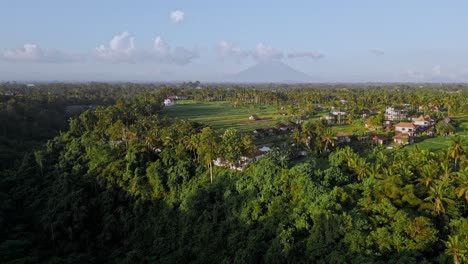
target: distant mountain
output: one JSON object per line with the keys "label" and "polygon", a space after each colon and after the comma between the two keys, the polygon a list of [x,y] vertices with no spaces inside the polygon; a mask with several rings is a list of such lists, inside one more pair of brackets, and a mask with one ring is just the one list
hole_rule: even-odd
{"label": "distant mountain", "polygon": [[228,77],[226,81],[237,82],[250,82],[255,83],[264,82],[268,83],[273,82],[296,83],[303,82],[311,82],[311,77],[304,73],[294,69],[281,61],[273,60],[261,62],[253,66],[234,75]]}

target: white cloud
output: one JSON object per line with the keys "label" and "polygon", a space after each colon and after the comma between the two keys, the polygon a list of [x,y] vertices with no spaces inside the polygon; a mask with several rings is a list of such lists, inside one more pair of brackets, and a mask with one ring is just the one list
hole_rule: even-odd
{"label": "white cloud", "polygon": [[279,50],[261,43],[260,43],[258,44],[257,44],[253,52],[252,53],[253,58],[257,60],[270,60],[274,59],[278,60],[283,58],[283,52]]}
{"label": "white cloud", "polygon": [[274,48],[263,43],[258,43],[254,49],[249,50],[247,49],[245,50],[229,42],[223,40],[218,44],[216,48],[219,56],[223,58],[231,57],[240,60],[250,58],[258,61],[271,60],[293,59],[298,58],[319,59],[324,57],[324,54],[316,51],[311,51],[289,52],[286,57],[282,50]]}
{"label": "white cloud", "polygon": [[116,63],[135,63],[136,51],[134,42],[134,38],[126,31],[113,37],[109,42],[108,46],[102,45],[94,49],[94,55],[99,59],[105,61]]}
{"label": "white cloud", "polygon": [[380,56],[385,54],[385,52],[383,50],[379,49],[370,49],[369,51],[375,55]]}
{"label": "white cloud", "polygon": [[217,49],[220,56],[220,57],[224,58],[229,57],[233,57],[240,60],[241,59],[247,58],[249,56],[249,52],[245,51],[231,43],[225,41],[221,41],[218,45]]}
{"label": "white cloud", "polygon": [[181,47],[177,47],[173,49],[158,35],[153,42],[153,50],[148,52],[142,52],[145,53],[144,58],[152,60],[156,62],[168,64],[185,65],[189,63],[194,59],[198,58],[199,56],[198,52],[194,51]]}
{"label": "white cloud", "polygon": [[437,65],[433,67],[432,70],[432,75],[435,76],[440,76],[441,74],[441,66],[439,65]]}
{"label": "white cloud", "polygon": [[414,79],[423,79],[425,76],[422,72],[411,69],[407,69],[409,70],[406,70],[406,75],[411,78]]}
{"label": "white cloud", "polygon": [[172,49],[170,45],[163,40],[161,36],[157,36],[153,41],[153,47],[149,50],[137,49],[135,46],[135,40],[128,32],[124,32],[115,36],[114,36],[107,47],[102,45],[95,49],[94,53],[97,59],[108,62],[115,63],[126,63],[147,62],[151,62],[165,64],[185,65],[189,63],[194,59],[199,57],[198,52],[179,47]]}
{"label": "white cloud", "polygon": [[54,49],[42,49],[37,45],[28,43],[19,48],[8,49],[3,52],[0,56],[1,59],[12,61],[25,62],[33,62],[56,63],[60,63],[80,61],[84,58],[81,56],[69,53]]}
{"label": "white cloud", "polygon": [[178,23],[176,24],[183,22],[185,18],[185,13],[183,11],[179,10],[175,10],[170,13],[170,18],[173,23]]}
{"label": "white cloud", "polygon": [[157,53],[165,55],[170,53],[170,46],[159,36],[158,36],[154,39],[153,46],[154,49]]}
{"label": "white cloud", "polygon": [[316,59],[320,59],[324,57],[325,55],[322,53],[314,51],[304,51],[302,52],[295,52],[289,53],[287,57],[290,59],[299,58],[305,58]]}

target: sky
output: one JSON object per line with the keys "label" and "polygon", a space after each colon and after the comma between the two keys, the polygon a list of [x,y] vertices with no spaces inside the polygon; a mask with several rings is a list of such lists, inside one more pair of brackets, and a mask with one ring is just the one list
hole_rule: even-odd
{"label": "sky", "polygon": [[200,0],[79,0],[0,0],[0,80],[5,81],[203,81],[221,81],[226,77],[266,60],[279,60],[309,75],[317,82],[468,82],[468,1],[412,0],[370,1],[356,0],[301,1],[289,0],[251,1],[243,0],[230,1]]}

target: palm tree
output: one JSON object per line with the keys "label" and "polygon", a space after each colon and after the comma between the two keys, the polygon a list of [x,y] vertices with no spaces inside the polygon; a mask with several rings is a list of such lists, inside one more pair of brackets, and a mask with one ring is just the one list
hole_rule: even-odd
{"label": "palm tree", "polygon": [[444,182],[439,180],[435,180],[434,185],[429,188],[429,197],[426,198],[425,201],[430,201],[433,205],[433,209],[436,214],[441,215],[439,214],[443,214],[446,212],[446,208],[448,204],[452,204],[454,202],[450,199],[445,197],[446,187],[446,183]]}
{"label": "palm tree", "polygon": [[419,182],[424,184],[427,187],[433,184],[435,176],[436,176],[434,172],[430,166],[428,165],[426,165],[421,168],[421,175],[418,179]]}
{"label": "palm tree", "polygon": [[449,178],[452,174],[452,171],[449,165],[445,163],[442,163],[441,165],[442,171],[442,175],[441,177]]}
{"label": "palm tree", "polygon": [[455,169],[457,169],[457,163],[460,157],[464,154],[465,149],[465,143],[463,139],[458,135],[457,135],[451,139],[451,144],[448,150],[448,153],[449,157],[454,159],[455,163]]}
{"label": "palm tree", "polygon": [[334,146],[335,140],[335,138],[331,130],[330,129],[326,129],[324,133],[321,138],[322,139],[322,143],[324,143],[324,152],[328,150],[329,145]]}
{"label": "palm tree", "polygon": [[377,163],[373,163],[375,164],[368,164],[370,165],[367,170],[367,175],[371,178],[381,178],[380,171],[381,165]]}
{"label": "palm tree", "polygon": [[366,175],[368,175],[368,169],[369,165],[366,161],[366,160],[362,158],[358,158],[352,165],[352,167],[357,176],[357,179],[361,181],[363,180]]}
{"label": "palm tree", "polygon": [[198,148],[197,150],[199,158],[207,165],[210,171],[210,182],[213,183],[213,160],[216,159],[216,155],[218,147],[218,139],[214,131],[210,127],[206,127],[202,129],[202,130],[197,141]]}
{"label": "palm tree", "polygon": [[466,244],[466,242],[460,241],[458,236],[457,235],[451,236],[449,235],[448,239],[449,240],[445,242],[446,248],[445,253],[448,254],[453,255],[453,258],[454,264],[459,264],[460,262],[459,256],[462,255],[466,254],[468,250]]}
{"label": "palm tree", "polygon": [[459,176],[458,180],[459,184],[457,188],[455,189],[457,196],[461,198],[462,196],[468,203],[468,167],[461,171],[456,174]]}

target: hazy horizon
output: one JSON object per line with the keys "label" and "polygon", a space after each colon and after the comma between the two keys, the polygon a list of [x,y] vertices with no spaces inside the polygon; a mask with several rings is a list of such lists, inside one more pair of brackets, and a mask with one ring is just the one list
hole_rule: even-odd
{"label": "hazy horizon", "polygon": [[468,19],[464,11],[468,9],[468,3],[461,1],[447,3],[438,1],[404,1],[380,2],[358,1],[349,2],[335,1],[294,1],[290,2],[250,1],[223,2],[215,1],[151,1],[127,2],[93,1],[67,2],[55,0],[37,2],[17,1],[0,4],[4,12],[0,18],[2,41],[0,45],[0,81],[44,81],[86,82],[93,81],[178,82],[199,80],[205,82],[227,82],[228,77],[244,71],[264,61],[273,60],[281,61],[295,70],[311,77],[309,83],[468,83],[468,36],[463,32]]}

